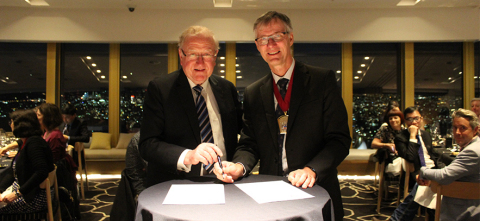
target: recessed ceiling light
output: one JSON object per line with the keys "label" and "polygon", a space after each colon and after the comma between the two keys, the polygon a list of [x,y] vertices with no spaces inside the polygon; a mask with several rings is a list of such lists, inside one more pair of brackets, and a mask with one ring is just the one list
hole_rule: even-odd
{"label": "recessed ceiling light", "polygon": [[49,4],[43,0],[24,0],[32,6],[49,6]]}
{"label": "recessed ceiling light", "polygon": [[240,73],[241,71],[240,70],[236,70],[236,73]]}
{"label": "recessed ceiling light", "polygon": [[127,79],[127,76],[123,75],[125,76],[122,76],[123,79]]}
{"label": "recessed ceiling light", "polygon": [[213,0],[214,7],[232,7],[232,4],[233,0]]}
{"label": "recessed ceiling light", "polygon": [[459,72],[459,75],[463,74],[463,72]]}
{"label": "recessed ceiling light", "polygon": [[218,64],[222,67],[224,67],[226,65],[224,64]]}
{"label": "recessed ceiling light", "polygon": [[364,64],[359,65],[362,67],[363,67],[367,66]]}
{"label": "recessed ceiling light", "polygon": [[359,76],[355,76],[354,79],[359,79]]}
{"label": "recessed ceiling light", "polygon": [[103,76],[100,76],[100,78],[105,79],[106,78],[105,75],[101,75]]}
{"label": "recessed ceiling light", "polygon": [[369,60],[371,58],[367,56],[363,58],[366,60]]}
{"label": "recessed ceiling light", "polygon": [[359,71],[356,72],[360,74],[363,72],[359,70]]}
{"label": "recessed ceiling light", "polygon": [[225,60],[225,57],[220,57],[221,60]]}
{"label": "recessed ceiling light", "polygon": [[341,70],[337,70],[336,73],[341,73]]}
{"label": "recessed ceiling light", "polygon": [[95,67],[97,66],[96,63],[92,63],[92,66]]}
{"label": "recessed ceiling light", "polygon": [[86,59],[90,60],[91,58],[91,56],[86,56]]}
{"label": "recessed ceiling light", "polygon": [[239,64],[234,65],[237,67],[239,67]]}
{"label": "recessed ceiling light", "polygon": [[240,76],[237,76],[237,79],[242,79],[244,77]]}
{"label": "recessed ceiling light", "polygon": [[225,70],[220,70],[220,73],[225,73]]}
{"label": "recessed ceiling light", "polygon": [[101,70],[98,70],[95,72],[100,73],[101,73]]}

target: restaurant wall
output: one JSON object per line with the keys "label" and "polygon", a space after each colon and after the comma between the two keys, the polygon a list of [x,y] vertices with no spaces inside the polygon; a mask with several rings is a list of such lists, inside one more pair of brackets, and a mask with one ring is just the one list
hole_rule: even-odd
{"label": "restaurant wall", "polygon": [[[224,41],[251,42],[253,38],[252,25],[255,19],[267,10],[243,10],[223,9],[201,10],[158,10],[142,8],[137,8],[134,13],[124,9],[61,9],[37,7],[0,7],[0,41],[55,42],[169,42],[176,42],[180,33],[187,27],[191,25],[204,25],[213,30],[219,40]],[[311,10],[278,10],[287,14],[293,20],[296,42],[380,42],[391,41],[395,42],[414,41],[471,41],[480,39],[480,8],[395,8],[393,9],[333,9]]]}

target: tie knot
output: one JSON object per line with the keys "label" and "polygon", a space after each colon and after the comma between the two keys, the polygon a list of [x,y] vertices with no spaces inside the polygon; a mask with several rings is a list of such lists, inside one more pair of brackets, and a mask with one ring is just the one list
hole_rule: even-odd
{"label": "tie knot", "polygon": [[282,78],[278,80],[277,84],[280,88],[281,90],[285,90],[286,92],[286,87],[289,81],[289,80],[285,78]]}
{"label": "tie knot", "polygon": [[198,85],[194,86],[193,89],[198,93],[196,94],[201,94],[202,88],[203,90],[202,86]]}

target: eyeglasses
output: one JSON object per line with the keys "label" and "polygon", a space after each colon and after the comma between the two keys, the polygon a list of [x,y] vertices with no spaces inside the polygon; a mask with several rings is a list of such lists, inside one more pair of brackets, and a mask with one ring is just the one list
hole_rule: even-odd
{"label": "eyeglasses", "polygon": [[283,40],[285,36],[288,32],[282,32],[269,36],[260,38],[256,38],[255,41],[260,45],[267,45],[269,41],[269,39],[273,39],[276,42],[282,41]]}
{"label": "eyeglasses", "polygon": [[406,118],[405,120],[409,122],[412,122],[416,121],[417,122],[421,120],[422,119],[424,118],[422,117],[415,117],[413,118]]}
{"label": "eyeglasses", "polygon": [[186,55],[182,48],[181,50],[182,52],[184,57],[185,57],[187,61],[191,61],[196,60],[200,57],[204,60],[202,61],[208,62],[215,61],[216,59],[216,53],[215,55],[209,54],[195,54],[193,53]]}

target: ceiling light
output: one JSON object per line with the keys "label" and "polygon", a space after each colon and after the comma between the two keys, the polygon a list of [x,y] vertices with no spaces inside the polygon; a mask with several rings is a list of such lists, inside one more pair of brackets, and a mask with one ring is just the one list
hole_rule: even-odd
{"label": "ceiling light", "polygon": [[237,76],[237,79],[242,79],[244,77],[240,76]]}
{"label": "ceiling light", "polygon": [[240,70],[236,70],[236,73],[240,73],[241,71]]}
{"label": "ceiling light", "polygon": [[221,60],[225,60],[225,57],[220,57]]}
{"label": "ceiling light", "polygon": [[94,67],[98,66],[95,64],[97,63],[95,63],[90,64]]}
{"label": "ceiling light", "polygon": [[221,76],[221,78],[225,78],[225,76]]}
{"label": "ceiling light", "polygon": [[220,73],[225,73],[225,70],[220,70]]}
{"label": "ceiling light", "polygon": [[32,6],[49,6],[49,4],[43,0],[24,0]]}
{"label": "ceiling light", "polygon": [[133,75],[132,71],[130,74],[131,75]]}
{"label": "ceiling light", "polygon": [[359,79],[359,76],[355,76],[354,79]]}
{"label": "ceiling light", "polygon": [[474,79],[477,79],[478,77],[479,76],[474,76]]}
{"label": "ceiling light", "polygon": [[98,70],[95,72],[100,73],[101,73],[101,70]]}
{"label": "ceiling light", "polygon": [[341,73],[341,70],[337,70],[336,73]]}
{"label": "ceiling light", "polygon": [[363,67],[367,66],[364,64],[359,65],[362,67]]}
{"label": "ceiling light", "polygon": [[213,0],[214,7],[232,7],[232,4],[233,0]]}
{"label": "ceiling light", "polygon": [[127,79],[127,76],[123,75],[125,76],[122,76],[123,79]]}
{"label": "ceiling light", "polygon": [[363,72],[359,70],[359,71],[356,72],[360,74]]}
{"label": "ceiling light", "polygon": [[5,77],[6,80],[9,80],[9,77]]}
{"label": "ceiling light", "polygon": [[459,72],[459,76],[460,75],[464,72]]}
{"label": "ceiling light", "polygon": [[222,67],[224,67],[226,65],[224,64],[218,64]]}
{"label": "ceiling light", "polygon": [[449,77],[448,80],[451,80],[452,78],[453,77]]}
{"label": "ceiling light", "polygon": [[421,1],[419,0],[401,0],[401,2],[400,0],[398,4],[397,2],[397,6],[413,6],[417,4],[417,3]]}
{"label": "ceiling light", "polygon": [[101,79],[105,79],[106,78],[105,75],[100,76]]}
{"label": "ceiling light", "polygon": [[90,60],[91,58],[91,56],[86,56],[86,59]]}
{"label": "ceiling light", "polygon": [[239,67],[239,64],[234,65],[237,67]]}
{"label": "ceiling light", "polygon": [[369,60],[371,58],[367,56],[363,58],[366,60]]}

